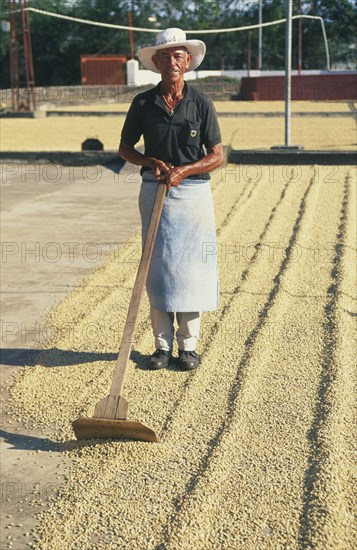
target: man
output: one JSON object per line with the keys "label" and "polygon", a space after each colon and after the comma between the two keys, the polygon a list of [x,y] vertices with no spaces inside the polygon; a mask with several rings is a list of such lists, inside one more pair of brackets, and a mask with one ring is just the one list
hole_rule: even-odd
{"label": "man", "polygon": [[[199,358],[195,350],[199,336],[201,312],[218,309],[218,279],[216,255],[207,253],[216,241],[215,223],[209,173],[223,163],[223,152],[220,132],[214,107],[210,99],[184,82],[184,73],[196,69],[203,59],[206,51],[205,43],[198,40],[186,40],[186,35],[181,29],[171,28],[157,34],[155,46],[140,49],[138,55],[141,62],[148,69],[161,74],[161,81],[156,87],[136,96],[130,107],[122,130],[119,154],[127,161],[141,166],[142,182],[139,199],[143,241],[146,234],[159,180],[165,180],[168,189],[157,234],[147,281],[147,290],[150,302],[150,315],[155,339],[156,351],[151,357],[149,368],[156,369],[167,367],[172,356],[174,336],[174,315],[178,321],[177,339],[179,350],[178,364],[182,370],[190,370],[199,366]],[[143,134],[145,149],[144,155],[134,148]]]}

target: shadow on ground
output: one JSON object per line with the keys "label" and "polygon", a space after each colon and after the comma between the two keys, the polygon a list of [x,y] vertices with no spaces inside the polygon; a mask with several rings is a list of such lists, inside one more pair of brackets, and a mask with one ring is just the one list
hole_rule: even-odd
{"label": "shadow on ground", "polygon": [[32,450],[51,451],[60,451],[62,445],[49,439],[34,436],[8,432],[4,430],[0,430],[0,437],[8,444],[10,449]]}
{"label": "shadow on ground", "polygon": [[114,361],[117,357],[117,353],[105,353],[65,350],[57,348],[51,348],[47,350],[16,348],[1,349],[0,358],[1,356],[1,365],[14,366],[21,366],[38,364],[46,367],[67,366],[77,365],[82,363],[86,363],[102,361]]}
{"label": "shadow on ground", "polygon": [[[92,363],[101,361],[108,362],[112,362],[116,361],[118,353],[106,353],[66,350],[55,348],[51,348],[47,350],[19,348],[3,348],[0,353],[0,364],[8,366],[32,366],[36,364],[46,367],[54,367],[79,365],[83,363]],[[143,354],[136,350],[131,351],[130,359],[135,363],[135,368],[142,370],[147,370],[150,362],[150,355]],[[176,368],[175,359],[171,359],[169,370],[180,370]]]}

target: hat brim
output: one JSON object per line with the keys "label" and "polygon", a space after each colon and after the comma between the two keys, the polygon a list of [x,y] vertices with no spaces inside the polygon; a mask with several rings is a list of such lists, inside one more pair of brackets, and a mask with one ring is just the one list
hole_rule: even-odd
{"label": "hat brim", "polygon": [[206,47],[205,43],[199,40],[186,40],[186,41],[170,43],[157,46],[142,48],[138,50],[138,56],[141,63],[149,70],[160,74],[160,72],[157,68],[152,60],[152,58],[158,50],[166,49],[170,48],[183,46],[187,48],[188,52],[193,56],[189,67],[184,72],[194,71],[201,63],[206,53]]}

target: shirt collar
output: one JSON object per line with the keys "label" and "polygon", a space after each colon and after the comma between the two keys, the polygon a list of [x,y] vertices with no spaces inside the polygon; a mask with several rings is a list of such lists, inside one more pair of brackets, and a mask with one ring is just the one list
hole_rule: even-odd
{"label": "shirt collar", "polygon": [[[181,101],[185,100],[190,101],[192,98],[192,90],[191,86],[187,85],[187,84],[186,80],[184,83],[183,96],[183,100]],[[155,96],[154,101],[156,104],[158,100],[161,95],[160,88],[160,81],[154,89],[155,91]]]}

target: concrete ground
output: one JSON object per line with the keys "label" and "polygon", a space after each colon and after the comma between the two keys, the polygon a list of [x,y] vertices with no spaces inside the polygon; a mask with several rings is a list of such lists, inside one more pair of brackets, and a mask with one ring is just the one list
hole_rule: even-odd
{"label": "concrete ground", "polygon": [[73,167],[45,164],[8,163],[0,166],[1,188],[1,345],[2,429],[1,454],[2,492],[0,548],[26,548],[31,542],[31,530],[36,521],[34,517],[58,490],[66,460],[61,454],[59,446],[41,431],[27,429],[15,421],[9,412],[8,388],[13,374],[25,364],[31,364],[46,338],[46,317],[52,306],[78,285],[84,277],[103,263],[108,256],[139,229],[140,221],[137,203],[140,181],[138,170],[126,165],[120,172],[113,167],[109,169],[103,166]]}

